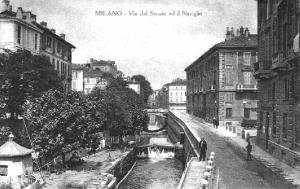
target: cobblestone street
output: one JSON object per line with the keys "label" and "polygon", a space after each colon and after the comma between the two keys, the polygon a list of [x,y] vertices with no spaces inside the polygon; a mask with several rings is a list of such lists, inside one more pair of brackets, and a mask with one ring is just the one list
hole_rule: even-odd
{"label": "cobblestone street", "polygon": [[[202,123],[198,120],[187,114],[182,112],[177,112],[176,115],[180,115],[180,117],[184,122],[188,122],[189,126],[200,136],[204,137],[208,144],[208,149],[207,154],[210,154],[210,152],[216,152],[216,164],[220,171],[219,188],[231,188],[254,189],[280,189],[289,188],[283,180],[276,175],[270,171],[259,162],[255,160],[249,161],[246,160],[246,152],[240,152],[242,151],[232,144],[232,142],[230,138],[226,136],[221,136],[216,133],[208,124]],[[255,151],[255,147],[253,150]]]}

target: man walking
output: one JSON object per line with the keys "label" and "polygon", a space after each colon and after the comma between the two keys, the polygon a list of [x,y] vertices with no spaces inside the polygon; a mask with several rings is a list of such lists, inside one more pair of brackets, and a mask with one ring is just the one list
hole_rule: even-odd
{"label": "man walking", "polygon": [[204,139],[204,137],[201,137],[201,139],[199,145],[200,153],[200,157],[199,161],[205,161],[207,148],[207,143]]}
{"label": "man walking", "polygon": [[248,145],[246,146],[247,156],[247,160],[251,160],[252,158],[251,154],[252,150],[252,146],[250,142],[248,140]]}
{"label": "man walking", "polygon": [[219,122],[218,118],[214,117],[213,120],[213,124],[214,128],[216,128],[217,130],[219,123]]}

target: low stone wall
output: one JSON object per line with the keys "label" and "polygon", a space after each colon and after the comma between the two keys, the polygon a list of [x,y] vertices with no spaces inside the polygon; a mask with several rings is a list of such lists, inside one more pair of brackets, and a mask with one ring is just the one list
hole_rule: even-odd
{"label": "low stone wall", "polygon": [[136,160],[136,150],[134,149],[132,149],[129,153],[120,160],[113,165],[107,172],[108,173],[113,175],[117,178],[116,179],[115,185],[125,176],[134,164]]}

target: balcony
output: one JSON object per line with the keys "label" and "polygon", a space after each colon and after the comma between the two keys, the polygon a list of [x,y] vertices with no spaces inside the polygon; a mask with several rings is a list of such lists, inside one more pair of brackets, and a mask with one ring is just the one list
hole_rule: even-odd
{"label": "balcony", "polygon": [[256,79],[260,79],[269,78],[270,76],[271,69],[270,71],[270,69],[271,61],[265,61],[261,62],[257,62],[253,64],[254,69],[254,73],[253,74]]}
{"label": "balcony", "polygon": [[250,91],[257,91],[257,85],[253,84],[246,85],[242,84],[237,84],[236,87],[237,92]]}
{"label": "balcony", "polygon": [[286,61],[284,61],[283,53],[278,53],[274,55],[273,54],[272,61],[272,65],[271,69],[277,72],[283,72],[287,71],[288,67],[287,69],[287,65]]}
{"label": "balcony", "polygon": [[214,92],[216,92],[216,85],[210,85],[209,87],[209,91]]}

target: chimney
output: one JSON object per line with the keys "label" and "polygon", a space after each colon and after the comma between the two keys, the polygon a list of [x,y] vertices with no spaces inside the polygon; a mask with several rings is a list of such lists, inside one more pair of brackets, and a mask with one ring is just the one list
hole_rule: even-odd
{"label": "chimney", "polygon": [[47,22],[42,21],[41,23],[40,21],[40,25],[45,28],[47,28]]}
{"label": "chimney", "polygon": [[16,14],[16,18],[21,19],[23,18],[23,12],[22,7],[18,7]]}
{"label": "chimney", "polygon": [[240,30],[238,28],[236,31],[236,36],[239,37],[240,35]]}
{"label": "chimney", "polygon": [[230,40],[230,34],[229,27],[226,27],[226,36],[225,40]]}
{"label": "chimney", "polygon": [[231,30],[230,33],[232,39],[234,36],[234,29],[235,28],[231,27]]}
{"label": "chimney", "polygon": [[62,39],[65,39],[65,34],[63,33],[61,33],[60,36]]}
{"label": "chimney", "polygon": [[55,29],[51,29],[50,31],[55,34],[56,32],[56,30]]}
{"label": "chimney", "polygon": [[12,5],[8,5],[10,6],[8,7],[9,11],[13,12],[12,11]]}
{"label": "chimney", "polygon": [[25,19],[27,22],[31,22],[31,13],[29,10],[28,12],[24,12],[25,18]]}
{"label": "chimney", "polygon": [[245,37],[249,37],[249,35],[250,33],[248,28],[246,26],[245,33]]}
{"label": "chimney", "polygon": [[31,22],[36,22],[36,15],[32,14],[31,15]]}
{"label": "chimney", "polygon": [[244,34],[244,29],[242,25],[240,28],[240,35],[243,36]]}
{"label": "chimney", "polygon": [[0,0],[0,13],[5,11],[9,10],[9,1],[7,0]]}

